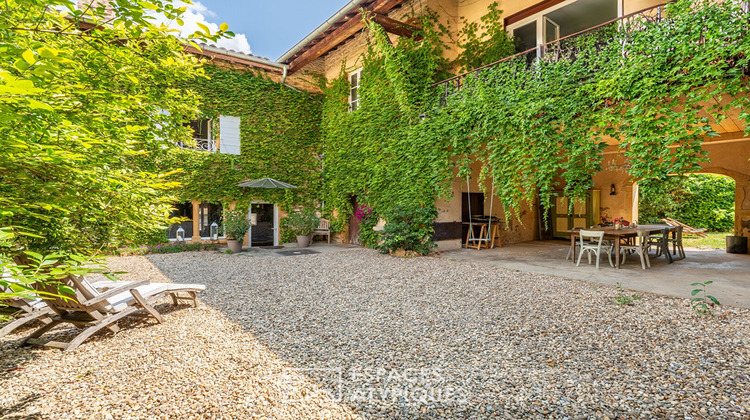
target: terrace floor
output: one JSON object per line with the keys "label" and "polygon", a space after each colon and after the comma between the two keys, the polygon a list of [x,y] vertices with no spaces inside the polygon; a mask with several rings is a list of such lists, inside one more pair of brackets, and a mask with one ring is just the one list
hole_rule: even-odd
{"label": "terrace floor", "polygon": [[441,257],[459,261],[467,261],[526,272],[553,275],[600,284],[615,285],[619,282],[623,288],[688,299],[694,282],[714,281],[708,288],[709,294],[715,296],[722,304],[746,308],[750,308],[750,255],[729,254],[722,250],[714,250],[691,248],[685,248],[686,258],[668,264],[663,256],[658,258],[651,258],[651,268],[642,270],[638,256],[629,256],[619,270],[609,266],[604,255],[598,271],[593,264],[589,266],[585,257],[581,260],[581,265],[577,267],[569,260],[565,260],[569,247],[569,241],[551,240],[512,244],[500,248],[476,250],[472,249],[464,249],[442,253]]}

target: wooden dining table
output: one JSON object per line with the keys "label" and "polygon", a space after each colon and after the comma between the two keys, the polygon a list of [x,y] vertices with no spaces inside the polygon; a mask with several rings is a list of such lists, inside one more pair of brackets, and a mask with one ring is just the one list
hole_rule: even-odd
{"label": "wooden dining table", "polygon": [[[662,247],[668,263],[671,264],[673,260],[668,247],[668,243],[669,235],[674,232],[676,227],[664,224],[648,224],[646,225],[639,225],[635,228],[631,227],[624,227],[620,229],[616,229],[612,226],[598,227],[583,229],[589,231],[605,231],[604,238],[614,240],[615,262],[615,267],[620,269],[620,245],[622,239],[634,238],[637,237],[639,231],[647,231],[649,234],[662,232]],[[571,253],[574,264],[576,260],[575,246],[576,240],[581,229],[566,230],[565,233],[571,234]]]}

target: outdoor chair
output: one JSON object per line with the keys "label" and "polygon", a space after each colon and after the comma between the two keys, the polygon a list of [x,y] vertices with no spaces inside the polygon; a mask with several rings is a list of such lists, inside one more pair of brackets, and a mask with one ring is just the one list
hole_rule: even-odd
{"label": "outdoor chair", "polygon": [[[103,293],[81,276],[70,275],[60,281],[75,292],[64,297],[57,297],[43,300],[51,310],[50,322],[35,331],[23,341],[20,345],[36,345],[60,348],[66,351],[73,350],[94,334],[104,328],[118,333],[117,321],[129,316],[153,317],[159,323],[163,323],[163,317],[152,305],[156,301],[169,295],[175,305],[182,301],[190,301],[196,306],[196,292],[204,290],[206,286],[198,284],[150,283],[148,280],[129,282],[114,282],[115,287]],[[62,322],[85,328],[68,342],[41,340],[40,337]],[[58,295],[62,293],[53,285],[39,283],[34,286],[37,290]],[[187,296],[179,295],[184,292]]]}
{"label": "outdoor chair", "polygon": [[[632,252],[639,255],[642,268],[645,270],[647,266],[651,268],[648,252],[648,248],[650,243],[648,231],[638,231],[634,244],[620,244],[620,251],[622,255],[621,259],[621,263],[624,263],[628,254]],[[669,252],[667,248],[666,252]]]}
{"label": "outdoor chair", "polygon": [[591,264],[591,257],[593,253],[596,257],[596,268],[599,269],[600,258],[602,250],[606,251],[609,261],[610,266],[614,267],[612,261],[611,254],[613,247],[609,244],[605,244],[603,239],[605,232],[601,231],[594,231],[580,230],[579,235],[579,246],[580,250],[577,259],[576,266],[579,266],[583,254],[586,253],[588,258],[588,263]]}
{"label": "outdoor chair", "polygon": [[703,228],[694,228],[674,219],[670,218],[663,218],[662,221],[671,226],[679,227],[683,227],[683,233],[688,234],[693,234],[703,238],[707,238],[709,236],[705,233],[707,229]]}
{"label": "outdoor chair", "polygon": [[682,239],[683,229],[685,229],[681,226],[678,226],[673,229],[674,233],[674,236],[667,239],[667,249],[670,243],[673,247],[673,255],[679,255],[681,259],[686,257],[684,250]]}
{"label": "outdoor chair", "polygon": [[[0,308],[0,315],[10,316],[16,318],[12,321],[6,324],[0,331],[0,337],[7,335],[16,329],[27,323],[37,320],[45,324],[52,322],[50,316],[54,312],[40,299],[30,299],[18,297],[0,300],[0,305],[5,305]],[[3,292],[8,293],[12,291],[7,289]]]}
{"label": "outdoor chair", "polygon": [[327,236],[328,243],[329,245],[331,240],[330,221],[321,217],[319,226],[311,233],[313,237],[317,235],[323,236]]}

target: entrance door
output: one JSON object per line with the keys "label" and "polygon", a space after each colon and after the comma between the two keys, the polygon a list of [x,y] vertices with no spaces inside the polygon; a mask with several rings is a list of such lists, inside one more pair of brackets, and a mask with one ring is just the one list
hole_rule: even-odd
{"label": "entrance door", "polygon": [[351,197],[351,204],[353,209],[352,214],[349,221],[349,243],[351,244],[362,245],[359,237],[360,229],[360,221],[357,216],[357,212],[359,208],[356,197]]}
{"label": "entrance door", "polygon": [[250,246],[273,246],[276,244],[275,239],[276,226],[275,207],[273,204],[263,203],[252,203],[250,206],[251,219],[250,238]]}
{"label": "entrance door", "polygon": [[[582,202],[574,202],[572,212],[569,213],[569,202],[568,198],[559,196],[555,198],[551,212],[552,236],[556,238],[569,238],[570,234],[564,232],[576,228],[586,228],[600,223],[600,190],[591,190],[588,197]],[[564,192],[558,191],[559,195]]]}

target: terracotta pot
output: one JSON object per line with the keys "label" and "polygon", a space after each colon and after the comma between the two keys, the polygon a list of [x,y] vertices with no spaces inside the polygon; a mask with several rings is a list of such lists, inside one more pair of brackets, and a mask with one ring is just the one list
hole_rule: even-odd
{"label": "terracotta pot", "polygon": [[297,242],[298,248],[305,248],[309,246],[310,242],[310,236],[308,235],[303,236],[297,235],[296,238],[297,238]]}
{"label": "terracotta pot", "polygon": [[229,249],[232,253],[237,253],[242,251],[242,241],[238,240],[227,239],[227,245]]}
{"label": "terracotta pot", "polygon": [[726,252],[734,254],[748,254],[748,238],[744,236],[726,236]]}

